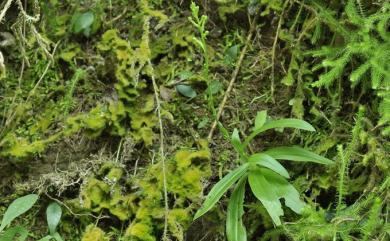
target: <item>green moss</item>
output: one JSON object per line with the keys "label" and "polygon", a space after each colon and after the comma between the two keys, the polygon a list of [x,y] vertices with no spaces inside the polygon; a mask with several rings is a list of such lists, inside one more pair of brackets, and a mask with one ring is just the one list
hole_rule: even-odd
{"label": "green moss", "polygon": [[[152,129],[157,123],[157,119],[153,113],[154,105],[154,99],[153,94],[147,92],[148,83],[144,80],[140,79],[141,75],[150,75],[147,66],[147,62],[150,58],[151,53],[149,48],[148,31],[145,29],[139,48],[132,48],[129,42],[120,38],[116,29],[106,31],[103,35],[102,40],[98,45],[98,49],[104,52],[109,52],[113,53],[118,61],[116,66],[115,75],[118,81],[115,86],[119,97],[118,105],[111,104],[109,108],[112,115],[111,120],[114,127],[113,133],[124,134],[123,123],[130,120],[132,132],[131,135],[137,141],[142,141],[147,145],[153,144],[154,134]],[[146,101],[139,101],[140,98]]]}
{"label": "green moss", "polygon": [[109,238],[105,235],[104,231],[99,228],[94,226],[95,225],[91,225],[87,226],[85,233],[84,233],[81,241],[109,241]]}
{"label": "green moss", "polygon": [[83,207],[94,212],[98,213],[103,210],[107,210],[118,218],[123,221],[128,219],[132,216],[134,211],[136,207],[134,203],[136,196],[135,194],[123,194],[122,188],[118,183],[121,178],[123,174],[123,170],[112,163],[107,163],[101,168],[100,173],[105,173],[102,176],[101,180],[93,177],[90,177],[86,182],[81,192],[81,197],[83,202]]}
{"label": "green moss", "polygon": [[[166,163],[166,171],[167,191],[169,196],[174,196],[175,198],[168,211],[168,227],[169,235],[173,237],[177,240],[184,240],[184,229],[189,225],[192,220],[193,207],[188,204],[198,202],[202,192],[202,179],[211,175],[210,160],[210,152],[205,141],[201,140],[199,143],[200,150],[179,150],[174,157]],[[161,162],[158,163],[150,166],[146,171],[142,179],[136,181],[140,188],[140,193],[138,207],[133,221],[126,231],[126,235],[129,239],[136,238],[143,241],[160,240],[157,234],[162,232],[165,210],[163,202],[164,198],[163,192],[164,188],[164,184]]]}

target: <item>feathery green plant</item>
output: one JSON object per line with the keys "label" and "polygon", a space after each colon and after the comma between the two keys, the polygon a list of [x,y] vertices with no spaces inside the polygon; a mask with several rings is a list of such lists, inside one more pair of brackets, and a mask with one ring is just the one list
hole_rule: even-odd
{"label": "feathery green plant", "polygon": [[378,123],[379,126],[386,126],[382,133],[384,135],[390,134],[390,110],[390,65],[389,61],[390,51],[390,33],[388,30],[390,19],[390,2],[384,2],[374,15],[365,16],[354,0],[349,0],[345,7],[345,11],[347,18],[345,23],[335,18],[334,13],[314,1],[313,4],[316,7],[319,20],[328,25],[330,29],[343,38],[343,43],[339,46],[325,46],[318,50],[310,51],[308,53],[315,57],[324,59],[320,65],[313,69],[318,69],[322,68],[328,70],[318,78],[320,79],[312,84],[314,87],[329,86],[337,79],[342,78],[346,72],[347,64],[354,64],[353,71],[348,75],[353,87],[361,82],[366,81],[371,88],[375,91],[376,95],[382,99],[379,109],[381,117]]}
{"label": "feathery green plant", "polygon": [[197,212],[194,218],[196,219],[208,212],[219,200],[229,188],[236,184],[228,205],[226,227],[227,236],[229,241],[237,241],[246,240],[246,232],[242,222],[243,208],[245,193],[245,187],[247,180],[253,193],[260,201],[267,211],[275,225],[281,225],[280,217],[283,213],[280,199],[284,198],[286,206],[290,207],[295,213],[301,213],[305,203],[300,200],[298,191],[286,180],[290,177],[287,170],[276,160],[286,160],[304,162],[313,162],[321,164],[332,164],[332,161],[300,147],[277,147],[261,152],[250,155],[246,150],[251,141],[258,135],[270,129],[281,128],[293,128],[311,131],[316,131],[310,124],[302,120],[296,119],[267,120],[267,111],[260,111],[256,117],[254,127],[250,135],[241,143],[238,130],[234,129],[231,139],[231,143],[239,155],[240,159],[241,165],[221,179],[211,190],[205,200],[203,205]]}
{"label": "feathery green plant", "polygon": [[388,193],[390,181],[388,176],[383,183],[366,194],[362,195],[356,202],[349,206],[342,209],[335,214],[334,212],[325,210],[320,207],[315,207],[309,204],[302,214],[303,218],[297,222],[286,224],[284,227],[287,234],[293,240],[301,240],[305,241],[318,240],[340,240],[344,241],[357,240],[388,240],[389,236],[388,229],[388,224],[386,224],[386,217],[385,210],[389,197]]}
{"label": "feathery green plant", "polygon": [[85,78],[86,73],[85,70],[81,69],[77,69],[74,74],[68,85],[69,85],[68,89],[64,98],[60,104],[62,108],[65,117],[67,115],[71,109],[72,108],[74,107],[74,100],[73,95],[76,88],[77,83],[84,78]]}
{"label": "feathery green plant", "polygon": [[208,106],[213,115],[216,116],[216,111],[214,105],[213,93],[211,86],[211,80],[209,74],[209,54],[206,40],[209,33],[210,32],[206,30],[205,26],[207,22],[208,16],[204,15],[199,16],[199,7],[193,1],[191,4],[191,10],[192,16],[187,18],[196,28],[200,36],[201,37],[193,37],[193,40],[201,51],[203,55],[203,59],[202,78],[206,81],[207,85],[207,94]]}
{"label": "feathery green plant", "polygon": [[349,144],[345,146],[341,145],[337,145],[338,157],[340,163],[338,167],[337,199],[334,207],[330,207],[330,210],[325,210],[320,207],[316,207],[308,204],[308,208],[304,210],[302,219],[297,222],[285,225],[286,233],[294,240],[341,240],[345,241],[354,240],[373,240],[373,236],[378,240],[385,240],[386,235],[384,221],[385,217],[383,209],[388,201],[389,177],[386,178],[382,185],[364,193],[351,205],[347,205],[345,201],[346,196],[352,192],[348,190],[349,178],[349,169],[351,162],[354,158],[355,154],[359,147],[359,139],[363,129],[362,125],[364,120],[365,108],[360,105],[356,118]]}
{"label": "feathery green plant", "polygon": [[352,130],[352,136],[351,140],[347,146],[345,150],[342,145],[337,146],[338,154],[340,162],[339,171],[339,180],[337,188],[338,198],[336,210],[338,213],[344,206],[344,198],[347,193],[346,188],[348,177],[348,172],[351,159],[353,152],[355,152],[359,145],[359,135],[362,130],[362,120],[364,116],[365,110],[364,106],[360,106],[358,113],[356,117],[356,122]]}

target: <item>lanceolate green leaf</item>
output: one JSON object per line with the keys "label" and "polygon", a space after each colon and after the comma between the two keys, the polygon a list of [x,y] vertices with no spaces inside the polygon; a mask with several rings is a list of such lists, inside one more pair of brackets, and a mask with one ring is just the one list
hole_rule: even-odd
{"label": "lanceolate green leaf", "polygon": [[240,180],[232,194],[229,201],[227,213],[226,228],[227,237],[228,241],[246,241],[247,239],[246,231],[242,221],[242,216],[244,212],[243,207],[245,193],[245,189],[246,177],[245,177]]}
{"label": "lanceolate green leaf", "polygon": [[284,177],[288,178],[290,177],[286,169],[276,160],[272,157],[264,153],[256,153],[249,157],[249,162],[254,163],[261,166],[266,167],[270,169]]}
{"label": "lanceolate green leaf", "polygon": [[223,178],[216,184],[214,186],[209,193],[206,198],[204,202],[202,207],[199,209],[195,215],[194,220],[200,217],[210,210],[219,200],[226,191],[236,182],[247,172],[249,164],[247,163],[246,163],[232,171]]}
{"label": "lanceolate green leaf", "polygon": [[282,119],[278,120],[275,120],[267,122],[260,128],[259,129],[255,129],[248,137],[243,144],[244,148],[245,148],[254,137],[263,132],[270,129],[279,128],[293,128],[305,130],[310,131],[315,131],[314,127],[312,125],[305,121],[298,119]]}
{"label": "lanceolate green leaf", "polygon": [[239,133],[237,129],[235,128],[233,131],[231,139],[231,142],[233,146],[240,155],[240,156],[244,156],[244,152],[243,149],[239,135]]}
{"label": "lanceolate green leaf", "polygon": [[24,196],[17,199],[12,202],[6,211],[2,219],[1,225],[0,228],[0,232],[13,221],[13,220],[27,211],[33,206],[38,199],[38,195],[34,194],[31,194]]}
{"label": "lanceolate green leaf", "polygon": [[281,224],[280,216],[284,214],[278,197],[271,183],[268,182],[260,170],[251,170],[248,175],[248,179],[250,187],[253,193],[261,202],[269,214],[273,221],[277,226]]}
{"label": "lanceolate green leaf", "polygon": [[56,229],[60,221],[62,213],[62,209],[61,209],[60,205],[55,202],[54,202],[50,204],[49,205],[46,210],[47,221],[50,235],[53,235],[56,231]]}
{"label": "lanceolate green leaf", "polygon": [[270,149],[264,152],[266,154],[276,159],[307,162],[313,162],[323,164],[333,164],[333,161],[310,151],[304,149],[300,147],[294,147],[296,146],[292,147],[278,147]]}

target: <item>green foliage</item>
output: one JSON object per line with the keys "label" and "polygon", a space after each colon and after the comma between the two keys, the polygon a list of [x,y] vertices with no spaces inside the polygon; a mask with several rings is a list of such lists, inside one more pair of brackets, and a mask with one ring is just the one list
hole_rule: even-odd
{"label": "green foliage", "polygon": [[359,11],[358,6],[354,0],[349,0],[345,7],[345,12],[347,17],[347,21],[353,25],[353,27],[344,24],[334,17],[334,13],[316,3],[314,4],[318,10],[318,19],[330,27],[330,29],[344,39],[340,46],[323,46],[321,49],[308,52],[314,57],[324,59],[321,64],[321,68],[325,69],[326,73],[322,74],[317,81],[312,84],[316,87],[329,86],[336,80],[343,77],[349,70],[348,65],[353,65],[353,68],[348,75],[353,87],[360,83],[366,87],[368,82],[371,88],[382,100],[379,109],[381,117],[377,124],[386,128],[381,132],[386,136],[388,133],[388,125],[390,121],[388,108],[390,87],[390,68],[387,60],[390,55],[390,38],[388,30],[388,23],[390,20],[390,4],[385,1],[375,14],[365,15]]}
{"label": "green foliage", "polygon": [[191,10],[192,16],[187,18],[192,24],[192,25],[196,27],[199,34],[201,38],[193,37],[193,41],[202,52],[203,56],[202,78],[206,81],[207,85],[207,94],[208,106],[211,113],[215,116],[216,114],[214,103],[214,99],[211,86],[212,81],[209,74],[210,64],[210,60],[209,51],[206,40],[209,33],[206,29],[206,25],[208,18],[206,15],[199,15],[199,7],[193,1],[191,4]]}
{"label": "green foliage", "polygon": [[[355,203],[337,212],[337,214],[332,210],[327,211],[319,207],[311,207],[304,210],[302,219],[294,224],[290,224],[284,225],[289,236],[294,240],[313,240],[317,239],[326,240],[342,240],[344,241],[357,239],[360,240],[386,240],[388,236],[386,232],[385,215],[382,215],[381,210],[387,205],[383,202],[388,198],[387,192],[389,187],[388,185],[389,177],[381,186],[360,197]],[[312,225],[317,225],[314,229]],[[382,201],[380,197],[385,198]]]}
{"label": "green foliage", "polygon": [[48,206],[46,210],[46,215],[49,232],[49,235],[46,236],[39,240],[40,241],[48,240],[49,241],[53,239],[57,241],[63,241],[62,237],[60,235],[56,230],[58,225],[60,222],[62,214],[62,210],[60,205],[55,202],[51,202]]}
{"label": "green foliage", "polygon": [[61,104],[59,105],[63,108],[62,109],[64,116],[67,116],[69,112],[75,105],[75,101],[73,97],[74,93],[76,89],[77,83],[82,80],[86,77],[86,73],[85,70],[81,69],[77,69],[74,74],[74,75],[70,81],[69,80],[68,88],[67,92]]}
{"label": "green foliage", "polygon": [[[64,210],[56,203],[21,215],[0,231],[0,240],[58,240],[121,240],[221,240],[225,228],[228,241],[261,240],[387,240],[389,235],[388,213],[389,209],[389,145],[385,135],[389,133],[390,108],[388,51],[389,5],[386,1],[333,1],[231,0],[197,1],[201,8],[188,1],[141,0],[137,1],[7,0],[0,3],[0,30],[0,188],[4,203],[29,191],[48,193],[68,206]],[[241,53],[249,23],[252,19],[253,38],[249,41],[234,85],[218,124],[222,135],[229,137],[228,143],[217,133],[209,144],[201,141],[197,148],[189,148],[175,152],[178,146],[187,146],[205,133],[233,69]],[[156,156],[157,146],[156,124],[161,122],[164,130],[164,151],[166,155],[166,185]],[[273,120],[264,112],[258,112],[253,127],[248,125],[256,110],[267,107],[274,116],[293,116],[298,119]],[[204,186],[213,187],[195,218],[208,213],[207,217],[194,221],[192,217],[201,201]],[[268,77],[271,69],[276,79],[274,100],[270,98]],[[331,164],[329,160],[317,154],[329,156],[338,164],[326,169],[312,168],[317,164]],[[315,153],[299,147],[278,147],[289,141],[313,149]],[[240,126],[230,137],[224,126]],[[157,96],[162,118],[158,119],[155,112]],[[214,206],[226,206],[227,216],[218,209],[211,212]],[[296,128],[307,131],[286,131],[283,136],[283,128]],[[240,136],[251,127],[250,132],[241,140]],[[5,213],[7,208],[0,205],[0,212]],[[288,160],[311,164],[287,163]],[[305,192],[305,203],[299,197]],[[12,7],[2,9],[10,1]],[[312,126],[300,120],[310,120]],[[218,157],[211,160],[211,152]],[[233,170],[224,177],[225,170]]]}
{"label": "green foliage", "polygon": [[112,214],[122,221],[128,220],[133,214],[135,210],[135,206],[131,204],[136,197],[134,194],[123,195],[122,188],[119,183],[123,178],[123,170],[114,163],[107,163],[100,169],[101,176],[99,179],[92,177],[88,178],[85,182],[81,192],[82,206],[86,209],[96,213],[99,213],[104,210],[108,210]]}
{"label": "green foliage", "polygon": [[15,219],[24,213],[31,209],[38,199],[38,195],[32,194],[31,194],[15,199],[10,205],[7,209],[2,218],[2,221],[0,227],[0,232],[1,232]]}
{"label": "green foliage", "polygon": [[193,98],[197,96],[197,94],[195,90],[190,86],[189,85],[185,85],[179,84],[180,85],[176,85],[176,90],[181,94],[186,97],[191,98]]}
{"label": "green foliage", "polygon": [[[13,221],[18,217],[30,210],[37,201],[39,196],[35,194],[30,194],[25,196],[15,199],[9,206],[3,216],[0,228],[0,240],[5,241],[10,241],[15,240],[15,236],[20,241],[26,240],[29,234],[26,228],[18,226],[7,228],[11,223]],[[49,241],[53,239],[57,241],[63,241],[60,235],[56,230],[61,218],[62,211],[60,206],[56,203],[52,203],[46,208],[47,219],[49,234],[38,241]]]}
{"label": "green foliage", "polygon": [[[202,179],[209,177],[211,173],[210,162],[210,152],[207,146],[208,144],[205,140],[199,140],[199,150],[183,150],[177,151],[174,158],[166,163],[166,169],[167,191],[169,196],[174,196],[175,198],[170,206],[168,218],[168,227],[169,235],[177,240],[184,240],[184,233],[186,229],[192,221],[192,213],[195,207],[188,203],[198,202],[202,189]],[[137,205],[137,210],[135,213],[135,218],[126,230],[125,236],[132,240],[140,240],[145,241],[160,240],[158,235],[162,230],[161,222],[164,214],[164,206],[161,201],[163,198],[163,175],[161,172],[161,162],[148,167],[142,178],[137,181],[137,185],[140,189],[139,197],[140,201]]]}
{"label": "green foliage", "polygon": [[95,17],[93,12],[89,11],[88,11],[84,13],[76,13],[72,18],[72,31],[76,34],[82,33],[85,37],[89,37],[91,33],[91,28]]}
{"label": "green foliage", "polygon": [[237,129],[234,130],[231,139],[231,143],[239,155],[240,159],[243,164],[222,178],[211,190],[206,198],[203,205],[196,213],[194,219],[196,219],[208,212],[220,199],[227,190],[232,187],[234,183],[238,183],[229,202],[227,216],[228,240],[245,240],[245,230],[242,223],[243,197],[242,193],[247,179],[252,192],[261,202],[267,211],[275,225],[281,225],[280,217],[284,214],[281,206],[280,199],[284,198],[286,206],[290,207],[295,213],[300,213],[305,205],[299,198],[299,192],[284,178],[289,178],[287,171],[276,159],[310,162],[314,162],[322,164],[332,164],[332,161],[304,149],[296,147],[278,147],[270,149],[262,153],[258,153],[251,155],[247,154],[246,149],[252,139],[261,133],[267,130],[277,128],[294,128],[312,131],[315,129],[308,123],[297,119],[267,120],[267,114],[265,110],[257,114],[254,127],[251,133],[242,144]]}
{"label": "green foliage", "polygon": [[[143,140],[146,145],[150,145],[155,137],[152,129],[157,123],[156,118],[152,112],[154,108],[154,102],[153,95],[147,91],[149,85],[144,78],[151,75],[150,68],[148,61],[150,58],[151,51],[149,48],[149,20],[145,17],[144,27],[144,31],[141,42],[138,48],[134,49],[130,46],[130,43],[120,38],[117,30],[109,30],[103,34],[102,40],[98,45],[98,49],[105,52],[108,51],[113,52],[118,61],[115,72],[118,82],[115,86],[119,99],[119,103],[113,104],[108,108],[112,111],[118,110],[121,114],[115,115],[110,119],[115,121],[112,132],[121,135],[125,135],[125,129],[118,123],[125,122],[129,118],[131,122],[131,127],[133,131],[132,135],[136,141]],[[144,104],[138,101],[139,98],[145,98]]]}
{"label": "green foliage", "polygon": [[[124,240],[160,240],[165,207],[161,201],[164,194],[163,174],[161,172],[161,163],[151,164],[142,172],[134,176],[127,177],[121,165],[111,162],[104,164],[96,174],[87,178],[84,183],[80,194],[82,207],[86,211],[90,211],[97,214],[104,213],[109,213],[123,222],[129,221],[129,225],[123,235]],[[175,198],[169,206],[168,227],[169,236],[179,240],[184,240],[184,235],[186,228],[190,225],[195,207],[191,203],[200,202],[200,195],[202,191],[202,180],[210,176],[211,172],[210,161],[210,153],[205,140],[199,140],[199,150],[184,149],[176,152],[175,157],[166,162],[166,169],[167,191],[169,196],[174,196]],[[89,230],[88,226],[83,239],[88,240],[96,235],[106,237],[101,231]]]}
{"label": "green foliage", "polygon": [[[387,235],[385,231],[386,227],[385,223],[386,211],[388,201],[389,177],[385,176],[382,184],[370,190],[361,187],[362,183],[358,181],[359,177],[355,179],[351,178],[352,168],[357,169],[361,164],[362,158],[359,156],[355,163],[353,162],[356,158],[356,153],[361,145],[359,140],[361,133],[364,133],[364,117],[366,109],[361,106],[356,116],[355,124],[351,132],[351,139],[345,147],[341,145],[337,145],[338,157],[338,181],[336,186],[337,190],[337,199],[334,206],[331,206],[326,210],[316,205],[311,205],[304,209],[301,220],[294,224],[289,224],[285,225],[287,233],[294,240],[311,240],[319,238],[323,240],[352,240],[356,239],[361,240],[385,240]],[[354,187],[356,181],[359,189],[365,189],[361,195],[353,204],[347,205],[346,198],[357,193]],[[313,224],[317,225],[315,229],[311,228]]]}

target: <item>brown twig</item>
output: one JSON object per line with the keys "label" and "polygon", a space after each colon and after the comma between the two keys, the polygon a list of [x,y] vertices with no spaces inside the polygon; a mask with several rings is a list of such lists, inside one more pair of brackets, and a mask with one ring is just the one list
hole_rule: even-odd
{"label": "brown twig", "polygon": [[282,15],[283,16],[288,3],[290,2],[288,1],[286,1],[283,7],[282,13],[281,14],[279,18],[277,29],[274,40],[272,48],[272,62],[271,69],[272,67],[271,82],[271,95],[273,102],[275,102],[274,98],[275,80],[275,63],[276,53],[276,49],[278,38],[280,32],[283,19]]}
{"label": "brown twig", "polygon": [[217,115],[213,123],[210,131],[208,137],[209,142],[212,138],[216,127],[219,120],[222,115],[224,109],[229,95],[233,88],[233,86],[236,80],[241,66],[248,47],[252,39],[252,36],[256,27],[255,22],[256,24],[257,17],[258,16],[256,16],[251,23],[251,25],[248,36],[247,37],[245,45],[236,64],[236,67],[233,73],[227,89],[225,93],[224,97],[219,107]]}

